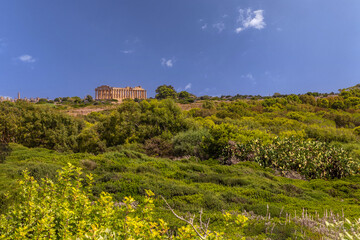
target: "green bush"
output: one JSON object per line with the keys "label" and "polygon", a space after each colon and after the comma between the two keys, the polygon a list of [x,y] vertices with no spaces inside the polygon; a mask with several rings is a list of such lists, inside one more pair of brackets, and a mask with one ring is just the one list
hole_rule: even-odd
{"label": "green bush", "polygon": [[181,132],[174,136],[172,140],[174,151],[174,155],[177,156],[195,156],[205,160],[206,156],[206,153],[205,153],[203,144],[204,140],[209,138],[210,134],[208,130],[206,129],[202,129],[198,130],[189,130],[185,132]]}
{"label": "green bush", "polygon": [[275,138],[273,142],[269,144],[263,144],[258,140],[251,141],[247,143],[234,145],[235,144],[228,145],[224,152],[225,162],[223,163],[229,163],[235,158],[244,161],[254,161],[265,167],[270,167],[284,171],[293,170],[291,171],[296,171],[308,178],[326,178],[324,179],[340,178],[351,175],[359,171],[359,164],[350,158],[350,152],[349,152],[340,147],[317,141],[305,141],[300,139],[290,138],[285,139]]}

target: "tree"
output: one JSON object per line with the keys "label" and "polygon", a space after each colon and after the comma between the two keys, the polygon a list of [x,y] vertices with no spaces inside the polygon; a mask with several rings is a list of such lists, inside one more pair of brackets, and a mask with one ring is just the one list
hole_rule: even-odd
{"label": "tree", "polygon": [[273,94],[273,97],[280,97],[281,95],[281,94],[277,92]]}
{"label": "tree", "polygon": [[309,104],[315,106],[316,104],[316,100],[314,96],[306,94],[302,94],[304,95],[300,95],[300,97],[299,97],[302,103],[307,104]]}
{"label": "tree", "polygon": [[91,95],[87,95],[85,98],[85,100],[89,102],[93,102],[94,101],[92,96]]}
{"label": "tree", "polygon": [[185,91],[182,91],[178,93],[179,100],[180,99],[185,99],[190,98],[191,94],[189,92]]}
{"label": "tree", "polygon": [[70,99],[74,100],[72,101],[76,103],[81,103],[82,101],[82,99],[80,97],[76,96],[75,96]]}
{"label": "tree", "polygon": [[176,92],[173,86],[169,85],[161,85],[154,91],[157,93],[155,97],[155,98],[160,99],[172,98],[176,98]]}
{"label": "tree", "polygon": [[319,98],[318,100],[317,98],[317,105],[320,107],[324,108],[328,108],[329,104],[329,101],[327,99],[323,98]]}

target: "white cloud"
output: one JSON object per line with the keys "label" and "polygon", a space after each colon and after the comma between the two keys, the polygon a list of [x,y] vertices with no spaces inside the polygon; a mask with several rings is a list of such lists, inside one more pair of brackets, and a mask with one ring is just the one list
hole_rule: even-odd
{"label": "white cloud", "polygon": [[174,60],[172,59],[168,59],[162,58],[161,61],[161,65],[164,66],[169,67],[173,67],[174,63]]}
{"label": "white cloud", "polygon": [[130,54],[134,52],[133,50],[122,50],[124,51],[120,51],[125,54]]}
{"label": "white cloud", "polygon": [[239,33],[245,29],[241,27],[237,27],[239,28],[236,28],[235,32],[238,33]]}
{"label": "white cloud", "polygon": [[213,23],[213,27],[217,29],[220,34],[225,28],[225,24],[223,22],[219,22],[214,24]]}
{"label": "white cloud", "polygon": [[237,22],[241,24],[240,26],[235,29],[235,32],[238,33],[248,28],[254,28],[259,30],[263,29],[266,25],[263,14],[264,14],[264,10],[258,10],[252,11],[250,8],[245,10],[240,8],[239,13],[239,17],[237,21]]}
{"label": "white cloud", "polygon": [[35,59],[31,56],[26,54],[25,55],[19,56],[18,59],[23,62],[28,63],[33,63],[37,60]]}
{"label": "white cloud", "polygon": [[205,24],[201,26],[201,29],[204,30],[207,28],[207,24]]}
{"label": "white cloud", "polygon": [[190,82],[189,85],[188,83],[185,87],[185,90],[191,89],[192,85]]}

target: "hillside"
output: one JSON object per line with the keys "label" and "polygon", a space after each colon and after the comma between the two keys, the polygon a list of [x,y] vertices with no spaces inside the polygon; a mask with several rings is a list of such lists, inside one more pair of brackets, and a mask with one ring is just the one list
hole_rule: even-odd
{"label": "hillside", "polygon": [[[210,218],[210,228],[213,232],[223,232],[224,239],[237,239],[242,236],[252,239],[322,239],[339,237],[340,232],[350,231],[355,225],[345,225],[344,217],[355,223],[359,217],[360,181],[359,169],[360,143],[360,114],[358,89],[343,90],[338,96],[322,96],[315,98],[312,94],[279,96],[261,99],[240,99],[236,97],[223,100],[218,98],[202,100],[198,99],[194,103],[186,104],[169,99],[137,102],[130,100],[118,105],[102,104],[82,106],[75,103],[58,104],[32,104],[20,101],[15,103],[0,102],[0,127],[2,148],[0,153],[0,210],[5,216],[15,203],[26,204],[19,196],[20,189],[16,181],[21,178],[26,168],[36,181],[46,176],[56,182],[57,171],[69,163],[82,168],[85,174],[94,173],[94,181],[89,198],[93,201],[101,198],[101,192],[108,192],[115,203],[122,205],[126,196],[132,196],[138,204],[146,200],[147,189],[155,193],[154,216],[165,219],[174,235],[180,234],[178,227],[187,225],[172,214],[161,197],[162,195],[179,215],[196,214],[203,208],[203,218]],[[230,217],[246,216],[249,220],[244,224],[229,224],[226,219]],[[335,224],[326,226],[326,221]]]}

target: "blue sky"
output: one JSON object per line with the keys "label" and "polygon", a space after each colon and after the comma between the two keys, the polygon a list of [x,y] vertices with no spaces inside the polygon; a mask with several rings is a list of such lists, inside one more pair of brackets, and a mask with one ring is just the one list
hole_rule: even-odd
{"label": "blue sky", "polygon": [[34,97],[83,96],[94,93],[95,87],[104,84],[119,87],[140,85],[148,90],[148,96],[154,96],[156,87],[163,84],[173,85],[178,91],[186,90],[197,95],[222,95],[251,94],[271,95],[276,92],[285,93],[305,93],[309,91],[329,92],[358,84],[360,79],[360,1],[356,0],[199,0],[52,0],[1,0],[0,5],[0,95],[15,97],[19,90],[23,96]]}

